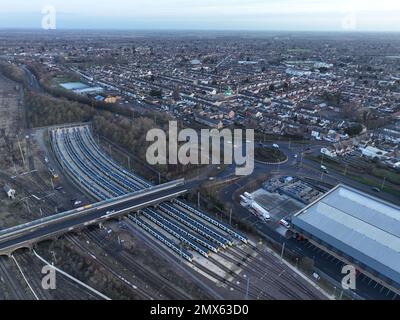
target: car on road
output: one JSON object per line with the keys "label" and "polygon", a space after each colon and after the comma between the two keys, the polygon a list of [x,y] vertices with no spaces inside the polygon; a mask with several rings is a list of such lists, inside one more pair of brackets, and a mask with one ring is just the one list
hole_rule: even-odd
{"label": "car on road", "polygon": [[305,148],[304,153],[308,154],[312,153],[312,151],[310,147],[306,147],[308,148]]}
{"label": "car on road", "polygon": [[381,189],[377,187],[373,187],[375,188],[372,188],[372,190],[379,193],[380,191],[381,193]]}
{"label": "car on road", "polygon": [[328,167],[326,167],[323,165],[321,165],[321,169],[324,173],[328,174],[329,172],[327,168]]}
{"label": "car on road", "polygon": [[319,280],[321,279],[320,275],[318,273],[314,272],[313,274],[313,278],[318,281]]}
{"label": "car on road", "polygon": [[278,144],[273,144],[273,146],[272,144],[273,148],[279,149],[280,148]]}
{"label": "car on road", "polygon": [[290,223],[284,219],[282,219],[279,221],[280,225],[281,225],[288,229],[292,228],[291,227]]}

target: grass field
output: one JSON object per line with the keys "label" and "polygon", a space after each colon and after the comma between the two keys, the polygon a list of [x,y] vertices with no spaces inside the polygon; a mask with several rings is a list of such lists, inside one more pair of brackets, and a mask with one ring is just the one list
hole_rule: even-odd
{"label": "grass field", "polygon": [[[386,184],[382,187],[385,176],[387,182],[390,182],[394,184],[398,184],[397,179],[400,179],[400,175],[389,170],[384,169],[374,168],[369,174],[373,176],[370,176],[361,174],[357,172],[350,167],[346,169],[344,165],[340,165],[340,164],[334,161],[324,158],[323,163],[326,167],[339,173],[344,174],[348,177],[367,186],[380,188],[383,191],[400,197],[400,188],[393,187]],[[320,157],[316,157],[308,156],[307,159],[320,163],[321,161]],[[376,179],[373,178],[376,177]]]}
{"label": "grass field", "polygon": [[268,163],[276,163],[284,161],[288,158],[287,157],[283,152],[276,148],[262,147],[259,148],[256,148],[255,153],[255,160]]}
{"label": "grass field", "polygon": [[390,170],[379,168],[374,168],[371,173],[375,176],[383,179],[384,178],[386,177],[387,181],[391,182],[391,183],[400,185],[400,173],[395,172]]}

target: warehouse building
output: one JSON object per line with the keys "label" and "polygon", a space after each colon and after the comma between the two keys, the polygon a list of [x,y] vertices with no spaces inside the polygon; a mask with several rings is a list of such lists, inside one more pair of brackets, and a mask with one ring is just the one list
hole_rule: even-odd
{"label": "warehouse building", "polygon": [[320,247],[341,257],[343,261],[349,262],[365,273],[379,279],[386,285],[396,289],[400,289],[400,207],[355,189],[343,185],[339,185],[319,199],[303,209],[293,217],[292,222],[295,229]]}

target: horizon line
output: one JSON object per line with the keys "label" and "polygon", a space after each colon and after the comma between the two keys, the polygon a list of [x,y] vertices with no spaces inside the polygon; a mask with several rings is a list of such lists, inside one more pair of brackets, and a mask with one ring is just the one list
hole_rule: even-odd
{"label": "horizon line", "polygon": [[48,33],[60,31],[112,31],[116,32],[121,31],[142,31],[165,32],[171,31],[192,32],[278,32],[285,33],[283,32],[298,33],[339,33],[343,34],[366,33],[400,33],[400,30],[368,30],[356,29],[352,30],[330,29],[322,30],[300,29],[253,29],[230,29],[226,28],[216,29],[183,28],[149,28],[145,27],[127,28],[114,28],[88,27],[78,28],[68,27],[58,28],[50,30],[46,30],[40,27],[0,27],[0,30],[4,30],[11,31],[9,30],[22,31],[39,31]]}

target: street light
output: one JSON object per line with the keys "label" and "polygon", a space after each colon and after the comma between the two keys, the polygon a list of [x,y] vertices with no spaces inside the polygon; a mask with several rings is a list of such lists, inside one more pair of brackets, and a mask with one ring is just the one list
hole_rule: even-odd
{"label": "street light", "polygon": [[386,175],[383,180],[381,187],[382,191],[384,189],[387,177],[387,175]]}

